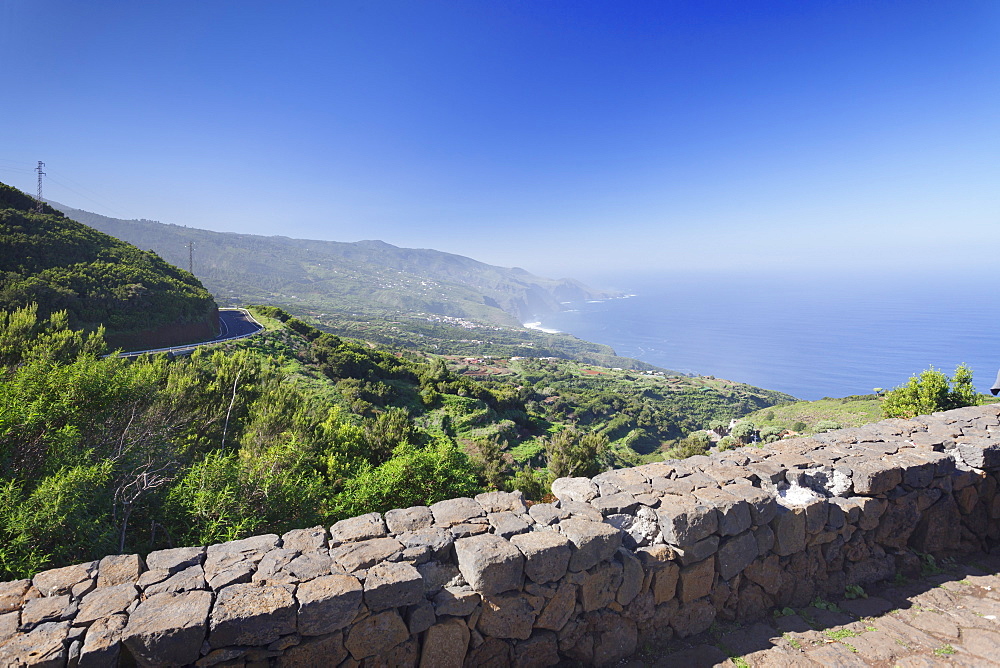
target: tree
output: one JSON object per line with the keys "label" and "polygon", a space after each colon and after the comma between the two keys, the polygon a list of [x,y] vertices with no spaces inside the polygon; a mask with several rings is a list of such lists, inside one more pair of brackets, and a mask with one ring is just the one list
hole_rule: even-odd
{"label": "tree", "polygon": [[910,378],[906,383],[886,393],[882,406],[884,415],[890,418],[905,418],[977,404],[977,394],[972,382],[973,372],[968,366],[963,364],[956,368],[952,378],[932,367]]}
{"label": "tree", "polygon": [[742,444],[751,443],[756,435],[756,428],[751,422],[739,422],[732,428],[730,435]]}
{"label": "tree", "polygon": [[547,442],[545,447],[550,474],[556,478],[567,477],[591,477],[600,471],[600,457],[608,446],[608,441],[605,435],[592,432],[582,433],[572,427],[562,431],[555,435]]}

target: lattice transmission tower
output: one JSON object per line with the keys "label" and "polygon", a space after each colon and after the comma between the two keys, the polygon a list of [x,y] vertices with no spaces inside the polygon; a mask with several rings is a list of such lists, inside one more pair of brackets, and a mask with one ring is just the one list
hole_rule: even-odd
{"label": "lattice transmission tower", "polygon": [[43,207],[42,191],[43,181],[42,177],[46,174],[43,170],[44,162],[38,161],[37,167],[35,169],[37,172],[37,198],[36,211],[41,214]]}

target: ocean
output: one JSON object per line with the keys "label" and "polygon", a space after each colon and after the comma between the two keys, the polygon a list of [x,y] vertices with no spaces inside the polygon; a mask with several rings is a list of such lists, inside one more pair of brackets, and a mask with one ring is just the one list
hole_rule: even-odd
{"label": "ocean", "polygon": [[959,268],[943,268],[946,278],[824,277],[621,277],[603,284],[617,285],[629,298],[563,304],[567,310],[542,317],[535,327],[571,333],[583,339],[610,345],[619,354],[677,371],[714,376],[779,391],[807,400],[871,393],[875,387],[890,389],[932,365],[950,375],[959,363],[972,367],[977,388],[984,393],[993,384],[1000,362],[1000,333],[997,329],[1000,295],[985,281],[961,278]]}

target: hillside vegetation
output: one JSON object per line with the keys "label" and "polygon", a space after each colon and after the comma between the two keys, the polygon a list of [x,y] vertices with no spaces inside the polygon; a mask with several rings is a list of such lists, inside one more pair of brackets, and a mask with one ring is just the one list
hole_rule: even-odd
{"label": "hillside vegetation", "polygon": [[344,313],[318,313],[290,306],[290,312],[307,317],[325,331],[348,337],[362,339],[389,346],[417,350],[429,353],[506,358],[513,357],[552,357],[609,367],[615,367],[643,371],[659,371],[676,375],[676,373],[632,358],[618,356],[610,346],[589,342],[565,333],[549,333],[527,328],[485,324],[463,319],[429,315],[403,314],[391,318]]}
{"label": "hillside vegetation", "polygon": [[144,251],[68,218],[45,204],[42,212],[35,212],[36,201],[15,188],[0,183],[0,309],[12,309],[38,303],[42,318],[58,311],[67,311],[70,328],[93,330],[105,326],[107,339],[114,345],[141,347],[148,344],[183,343],[212,337],[217,327],[217,310],[213,298],[194,276],[169,264],[154,253]]}
{"label": "hillside vegetation", "polygon": [[414,351],[389,350],[325,333],[275,307],[260,307],[255,313],[270,331],[247,340],[200,349],[187,358],[100,358],[105,347],[99,335],[73,332],[64,313],[41,319],[33,308],[0,314],[0,579],[119,552],[146,552],[163,547],[206,543],[334,521],[361,513],[433,502],[490,488],[521,489],[531,498],[541,498],[554,475],[592,475],[606,468],[635,463],[643,452],[655,456],[664,439],[681,434],[686,427],[737,413],[775,398],[708,379],[626,377],[623,372],[550,360],[516,360],[506,365],[511,377],[477,380],[446,359]]}
{"label": "hillside vegetation", "polygon": [[418,313],[472,319],[480,322],[517,326],[535,315],[559,310],[561,302],[612,297],[611,293],[594,290],[570,279],[549,279],[533,275],[523,269],[495,267],[466,257],[433,250],[400,248],[380,241],[339,242],[215,232],[144,220],[119,220],[60,205],[55,205],[72,218],[143,248],[150,248],[178,266],[188,266],[187,243],[195,242],[195,273],[221,302],[231,299],[238,303],[263,303],[308,309],[317,313],[354,312],[366,315],[393,315]]}

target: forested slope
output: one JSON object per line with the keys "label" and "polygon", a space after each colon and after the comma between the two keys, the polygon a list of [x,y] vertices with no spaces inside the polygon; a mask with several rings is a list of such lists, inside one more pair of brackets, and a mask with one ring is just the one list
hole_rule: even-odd
{"label": "forested slope", "polygon": [[152,252],[144,251],[68,218],[46,205],[37,213],[35,200],[9,185],[0,185],[0,310],[37,304],[43,317],[60,310],[67,311],[70,327],[94,330],[103,324],[109,342],[114,346],[141,348],[202,340],[213,337],[218,326],[216,305],[212,297],[194,276],[169,264]]}

